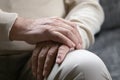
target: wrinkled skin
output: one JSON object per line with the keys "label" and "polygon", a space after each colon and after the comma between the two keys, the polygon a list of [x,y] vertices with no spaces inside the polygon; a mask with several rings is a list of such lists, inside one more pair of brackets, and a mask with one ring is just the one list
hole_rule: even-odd
{"label": "wrinkled skin", "polygon": [[31,44],[36,44],[36,46],[33,52],[31,60],[32,62],[32,71],[34,76],[35,76],[37,80],[43,80],[45,76],[46,77],[47,77],[52,69],[54,64],[57,63],[57,64],[61,64],[68,52],[75,49],[80,49],[82,48],[82,44],[81,37],[78,31],[75,23],[65,20],[61,18],[53,17],[55,18],[50,18],[32,19],[28,19],[18,18],[15,23],[10,32],[10,39],[12,40],[16,40],[25,41]]}

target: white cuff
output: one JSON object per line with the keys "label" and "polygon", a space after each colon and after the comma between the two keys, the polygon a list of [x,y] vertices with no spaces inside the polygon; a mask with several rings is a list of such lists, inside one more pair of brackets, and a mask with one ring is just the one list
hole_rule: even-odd
{"label": "white cuff", "polygon": [[1,28],[5,34],[6,34],[4,38],[6,38],[3,40],[9,40],[9,33],[18,15],[15,13],[9,13],[1,11],[0,12],[0,25],[3,25]]}
{"label": "white cuff", "polygon": [[83,28],[82,25],[83,24],[77,24],[77,28],[81,36],[82,42],[82,48],[85,49],[90,48],[88,47],[94,43],[94,35],[88,30]]}

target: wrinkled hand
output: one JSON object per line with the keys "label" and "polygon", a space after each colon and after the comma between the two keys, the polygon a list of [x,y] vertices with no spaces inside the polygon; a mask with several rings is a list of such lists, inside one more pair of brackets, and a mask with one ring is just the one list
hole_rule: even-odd
{"label": "wrinkled hand", "polygon": [[36,47],[33,52],[32,59],[32,70],[33,74],[37,79],[38,80],[43,80],[43,78],[48,76],[52,68],[55,63],[55,62],[59,64],[63,61],[67,53],[69,52],[70,48],[64,45],[58,44],[60,43],[50,42],[42,42],[38,44],[37,43]]}
{"label": "wrinkled hand", "polygon": [[12,40],[16,40],[25,41],[29,43],[34,44],[38,43],[42,41],[47,41],[51,40],[57,42],[62,43],[70,47],[75,47],[76,45],[78,49],[79,48],[81,47],[81,40],[75,24],[73,23],[60,18],[49,18],[33,19],[29,19],[17,18],[17,19],[10,32],[10,39]]}

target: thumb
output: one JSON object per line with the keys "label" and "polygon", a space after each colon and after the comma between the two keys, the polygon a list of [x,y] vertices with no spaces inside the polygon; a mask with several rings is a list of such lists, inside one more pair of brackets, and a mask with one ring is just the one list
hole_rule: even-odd
{"label": "thumb", "polygon": [[69,51],[70,50],[68,46],[64,45],[61,45],[58,50],[57,58],[56,59],[56,63],[61,64],[65,58],[65,57]]}

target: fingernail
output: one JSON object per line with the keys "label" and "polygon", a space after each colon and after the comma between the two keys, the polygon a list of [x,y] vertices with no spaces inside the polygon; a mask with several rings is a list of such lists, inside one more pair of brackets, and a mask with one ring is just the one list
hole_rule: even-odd
{"label": "fingernail", "polygon": [[56,64],[57,62],[59,64],[61,60],[61,57],[59,55],[56,60]]}

